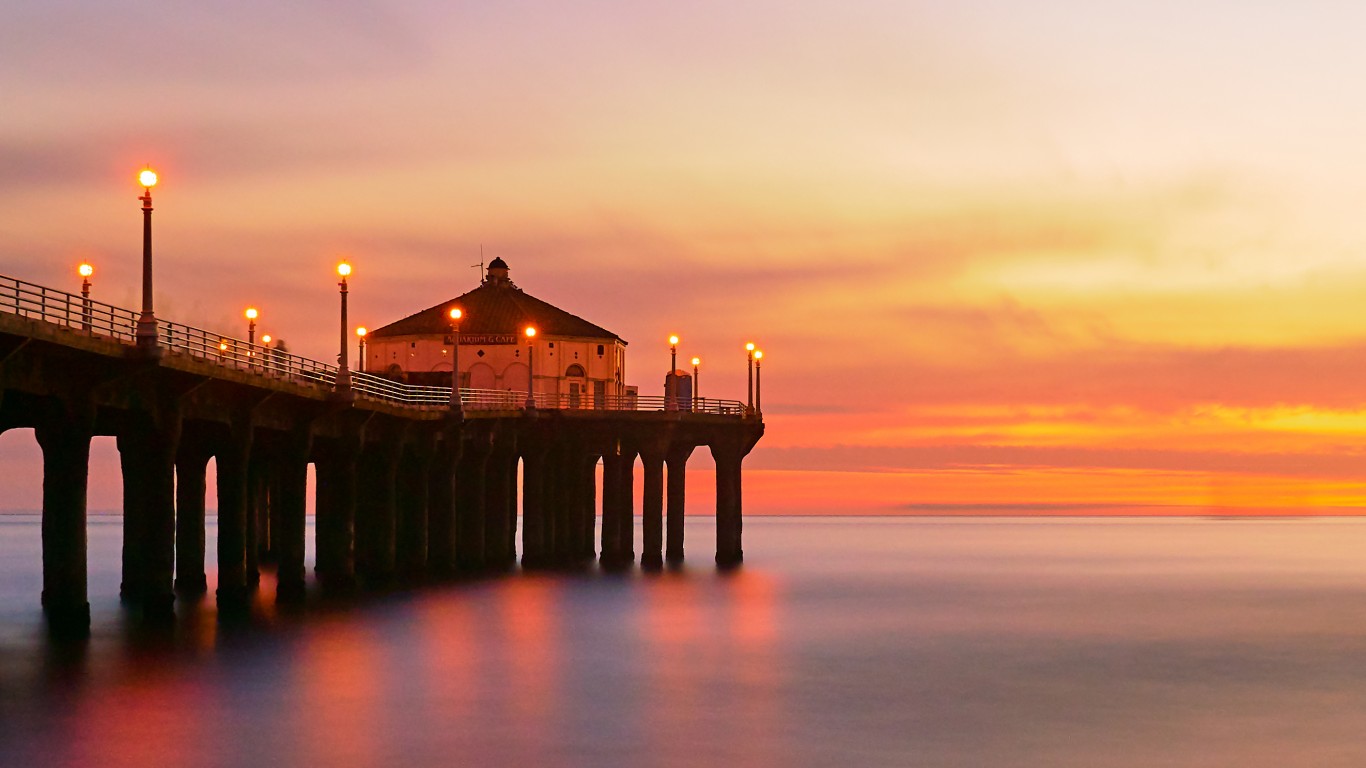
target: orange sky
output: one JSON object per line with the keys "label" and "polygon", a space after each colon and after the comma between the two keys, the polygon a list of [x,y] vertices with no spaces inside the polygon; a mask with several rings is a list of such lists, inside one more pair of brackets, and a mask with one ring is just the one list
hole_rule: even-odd
{"label": "orange sky", "polygon": [[[706,394],[742,398],[746,337],[766,348],[766,437],[748,462],[747,510],[768,512],[1351,511],[1366,501],[1366,320],[1360,310],[1366,290],[1366,108],[1352,73],[1366,71],[1366,8],[1350,3],[955,2],[727,3],[292,3],[107,4],[19,0],[0,9],[0,273],[73,289],[79,259],[96,263],[96,297],[127,306],[137,304],[139,216],[134,171],[148,161],[163,173],[156,195],[158,315],[232,331],[248,303],[261,308],[263,328],[305,355],[332,358],[335,259],[353,260],[352,316],[372,328],[472,288],[480,251],[507,259],[519,286],[627,338],[633,383],[655,389],[667,365],[667,334],[683,335],[682,355],[703,357]],[[4,437],[0,451],[32,462],[29,441]],[[9,493],[14,506],[31,507],[28,490]]]}

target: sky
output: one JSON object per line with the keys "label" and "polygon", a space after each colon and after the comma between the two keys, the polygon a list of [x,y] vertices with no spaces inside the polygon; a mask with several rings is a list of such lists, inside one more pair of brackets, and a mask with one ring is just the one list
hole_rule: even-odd
{"label": "sky", "polygon": [[[682,336],[681,356],[703,358],[703,395],[744,399],[746,340],[765,349],[765,437],[746,462],[747,512],[900,514],[1345,513],[1366,506],[1366,176],[1365,5],[1342,2],[1043,0],[625,3],[301,2],[103,3],[9,0],[0,18],[0,274],[75,290],[80,260],[95,263],[95,297],[128,307],[138,304],[141,225],[135,171],[150,163],[162,174],[155,192],[157,315],[239,335],[245,306],[260,308],[262,329],[318,360],[335,357],[335,261],[350,259],[352,318],[375,327],[474,288],[481,258],[504,257],[518,286],[625,337],[631,380],[645,391],[662,387],[671,332]],[[31,436],[0,436],[0,452],[34,462]],[[7,489],[11,505],[37,506],[27,485]]]}

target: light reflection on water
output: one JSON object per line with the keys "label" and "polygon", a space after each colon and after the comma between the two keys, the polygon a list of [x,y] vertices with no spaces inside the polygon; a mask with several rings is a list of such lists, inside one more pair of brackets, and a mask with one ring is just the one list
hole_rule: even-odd
{"label": "light reflection on water", "polygon": [[117,605],[119,521],[99,518],[91,524],[92,640],[74,649],[46,641],[36,605],[41,582],[37,518],[0,517],[0,765],[337,766],[464,764],[475,765],[1032,765],[1361,765],[1366,753],[1359,736],[1366,717],[1366,524],[1353,519],[1259,520],[752,519],[746,522],[746,567],[730,576],[709,567],[714,532],[708,520],[689,520],[690,569],[656,575],[521,575],[367,599],[359,606],[310,605],[302,614],[273,611],[267,578],[261,604],[244,624],[219,624],[211,600],[179,606],[180,618],[172,634],[140,632]]}

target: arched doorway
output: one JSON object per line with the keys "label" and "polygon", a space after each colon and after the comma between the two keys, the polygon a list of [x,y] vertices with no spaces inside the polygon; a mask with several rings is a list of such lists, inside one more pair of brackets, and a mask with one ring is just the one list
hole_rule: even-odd
{"label": "arched doorway", "polygon": [[565,372],[565,376],[568,383],[568,407],[576,409],[583,407],[583,399],[585,391],[586,377],[586,371],[579,363],[569,365]]}

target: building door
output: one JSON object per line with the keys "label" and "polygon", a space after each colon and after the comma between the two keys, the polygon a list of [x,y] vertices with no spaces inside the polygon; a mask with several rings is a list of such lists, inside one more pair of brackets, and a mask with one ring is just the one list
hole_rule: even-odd
{"label": "building door", "polygon": [[582,407],[582,397],[585,387],[586,370],[580,365],[576,363],[571,365],[566,369],[565,376],[568,382],[569,408],[577,409]]}
{"label": "building door", "polygon": [[601,410],[606,407],[605,398],[605,381],[598,380],[593,382],[594,408]]}

